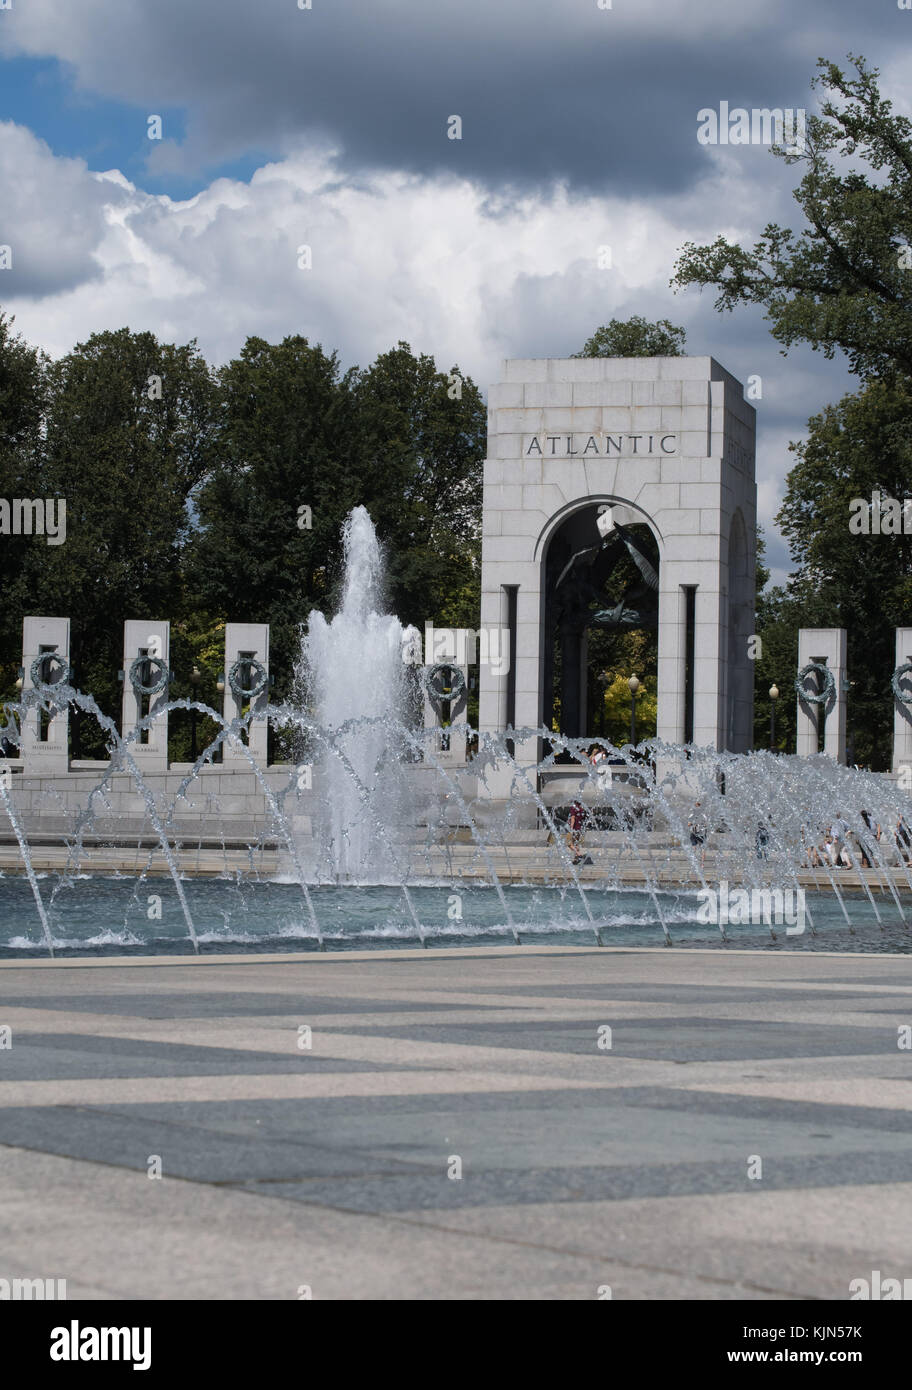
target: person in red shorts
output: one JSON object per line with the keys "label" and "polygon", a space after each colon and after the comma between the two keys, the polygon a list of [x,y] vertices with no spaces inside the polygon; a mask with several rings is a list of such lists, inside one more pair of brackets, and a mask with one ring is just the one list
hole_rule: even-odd
{"label": "person in red shorts", "polygon": [[581,853],[581,842],[586,813],[584,806],[576,799],[569,807],[567,846],[573,856],[573,864],[576,865],[582,862],[584,856]]}

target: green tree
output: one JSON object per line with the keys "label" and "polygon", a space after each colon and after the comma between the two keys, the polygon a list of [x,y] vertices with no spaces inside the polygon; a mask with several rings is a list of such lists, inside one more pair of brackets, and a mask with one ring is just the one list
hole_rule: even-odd
{"label": "green tree", "polygon": [[686,332],[684,328],[676,326],[664,319],[651,324],[641,316],[636,315],[625,321],[613,319],[606,325],[599,327],[580,352],[572,355],[579,357],[683,356]]}
{"label": "green tree", "polygon": [[279,345],[251,336],[238,356],[219,372],[221,415],[217,461],[196,494],[197,525],[188,548],[185,567],[187,591],[203,611],[231,620],[270,623],[270,662],[280,696],[291,691],[299,628],[313,606],[325,605],[331,576],[327,570],[340,548],[339,533],[343,517],[361,498],[362,451],[353,390],[355,372],[341,375],[338,358],[300,336],[288,336]]}
{"label": "green tree", "polygon": [[854,500],[870,505],[874,491],[898,500],[912,499],[912,385],[903,379],[873,381],[857,395],[849,395],[811,419],[807,440],[791,446],[798,460],[789,473],[785,499],[777,519],[798,570],[788,589],[801,614],[802,626],[834,626],[847,628],[849,676],[855,684],[849,695],[849,730],[854,739],[856,760],[882,768],[889,765],[892,730],[892,705],[889,682],[894,663],[895,627],[907,625],[912,611],[912,534],[866,534],[850,529],[850,522],[859,509]]}
{"label": "green tree", "polygon": [[[36,495],[64,497],[67,504],[66,542],[59,546],[31,545],[24,566],[30,611],[71,616],[71,650],[77,685],[93,694],[105,712],[119,718],[120,686],[116,675],[122,664],[122,622],[129,618],[175,618],[181,602],[180,555],[189,528],[188,501],[209,466],[215,419],[215,394],[209,369],[193,342],[183,347],[159,343],[153,335],[120,330],[96,334],[47,369],[46,435],[41,452]],[[104,742],[88,720],[79,721],[82,756],[103,756]]]}
{"label": "green tree", "polygon": [[755,669],[755,744],[768,747],[770,723],[769,687],[775,683],[781,691],[776,713],[777,748],[794,752],[798,630],[802,627],[846,627],[849,675],[853,684],[848,696],[848,731],[857,761],[883,769],[891,764],[892,706],[889,683],[894,663],[895,627],[908,625],[912,605],[912,535],[864,534],[849,528],[860,501],[870,506],[873,492],[900,500],[912,495],[912,390],[907,382],[895,378],[892,382],[871,381],[859,394],[851,394],[811,419],[806,440],[790,445],[798,460],[789,472],[784,500],[777,519],[796,567],[788,585],[758,593],[756,624],[763,648]]}
{"label": "green tree", "polygon": [[[224,668],[225,619],[214,617],[195,606],[185,597],[182,611],[171,624],[170,639],[171,668],[175,678],[169,693],[172,700],[189,699],[204,703],[217,710],[222,709],[222,696],[217,689],[217,681]],[[192,722],[190,711],[175,710],[169,717],[169,757],[172,762],[191,762]],[[197,714],[197,754],[201,754],[218,733],[218,726],[210,717]],[[199,679],[194,683],[192,676],[194,668],[199,671]]]}
{"label": "green tree", "polygon": [[[617,746],[622,746],[630,740],[631,709],[632,698],[627,676],[617,674],[604,690],[603,702],[605,735]],[[655,736],[657,719],[657,691],[654,679],[642,680],[636,699],[636,743]]]}
{"label": "green tree", "polygon": [[758,604],[764,590],[770,579],[771,573],[766,564],[766,542],[762,526],[757,523],[756,530],[755,586],[755,591]]}
{"label": "green tree", "polygon": [[334,608],[342,558],[341,531],[346,516],[356,504],[368,508],[388,557],[386,604],[407,623],[474,627],[477,623],[481,480],[485,441],[485,409],[477,388],[455,368],[448,374],[439,372],[430,356],[415,356],[404,342],[364,370],[339,371],[338,356],[293,336],[274,346],[254,337],[220,375],[223,409],[219,463],[198,494],[199,528],[192,541],[187,564],[188,587],[208,612],[270,624],[270,658],[280,696],[291,692],[301,628],[313,608]]}
{"label": "green tree", "polygon": [[[46,381],[47,357],[12,331],[13,319],[0,311],[0,497],[7,500],[45,496],[38,483],[43,418],[46,408]],[[31,551],[36,545],[45,548],[42,538],[9,535],[0,539],[0,697],[11,699],[21,657],[22,617],[28,611],[29,593],[26,566]]]}
{"label": "green tree", "polygon": [[794,752],[796,744],[796,698],[794,683],[797,672],[798,629],[803,625],[802,606],[798,598],[783,587],[777,586],[767,590],[758,600],[756,615],[756,631],[761,640],[761,652],[755,662],[754,746],[758,749],[770,747],[772,701],[768,692],[774,687],[778,689],[775,717],[775,748],[781,752]]}
{"label": "green tree", "polygon": [[794,195],[805,221],[799,233],[770,223],[750,250],[720,237],[707,247],[687,243],[677,261],[672,285],[715,286],[719,311],[741,304],[760,304],[783,351],[802,341],[831,358],[841,349],[866,388],[810,420],[808,439],[791,447],[799,460],[790,472],[779,522],[797,568],[786,590],[774,589],[758,604],[758,628],[765,652],[757,667],[756,742],[768,742],[769,686],[775,680],[783,696],[777,718],[781,745],[794,737],[794,685],[799,626],[846,626],[850,663],[849,727],[857,760],[888,766],[891,718],[889,677],[893,662],[893,626],[909,622],[910,580],[909,537],[851,535],[849,502],[878,490],[901,500],[911,485],[908,414],[912,396],[912,246],[912,123],[880,95],[877,70],[849,54],[854,73],[821,58],[811,86],[824,92],[819,115],[808,116],[804,149],[774,148],[774,154],[804,169]]}
{"label": "green tree", "polygon": [[795,703],[793,686],[800,617],[796,600],[782,587],[768,588],[770,571],[766,564],[766,546],[762,528],[758,526],[756,542],[755,593],[755,635],[761,639],[754,666],[754,719],[753,742],[755,748],[769,748],[772,730],[770,689],[775,687],[779,692],[776,702],[775,747],[779,751],[795,751]]}
{"label": "green tree", "polygon": [[800,233],[769,223],[749,251],[721,236],[709,245],[684,244],[671,284],[677,288],[714,286],[718,291],[717,308],[730,310],[739,304],[763,305],[773,336],[787,348],[796,342],[805,342],[831,359],[839,348],[847,354],[851,370],[865,378],[912,371],[912,121],[894,112],[877,87],[878,70],[868,68],[863,58],[849,55],[854,75],[821,58],[812,85],[827,92],[818,115],[808,115],[804,149],[773,147],[773,152],[790,164],[801,164],[805,170],[794,195],[806,222]]}
{"label": "green tree", "polygon": [[426,619],[438,626],[477,627],[480,600],[480,561],[482,472],[486,443],[486,409],[477,386],[454,365],[448,374],[438,370],[431,356],[414,354],[407,343],[401,342],[360,375],[356,392],[366,452],[362,497],[387,548],[389,601],[402,620],[423,628]]}

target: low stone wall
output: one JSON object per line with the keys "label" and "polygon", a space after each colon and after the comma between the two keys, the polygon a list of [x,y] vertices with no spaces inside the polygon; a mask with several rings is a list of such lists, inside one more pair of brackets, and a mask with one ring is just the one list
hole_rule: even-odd
{"label": "low stone wall", "polygon": [[[108,775],[108,763],[75,763],[67,773],[26,775],[19,764],[10,760],[10,794],[14,811],[29,839],[70,837],[81,831],[88,841],[103,839],[127,843],[156,834],[145,798],[130,773],[118,772]],[[257,774],[247,769],[209,765],[199,771],[181,795],[181,789],[192,768],[188,765],[172,765],[166,772],[140,769],[157,817],[171,834],[185,839],[247,844],[276,838],[277,827],[268,796]],[[309,788],[299,786],[298,768],[289,764],[274,764],[261,773],[264,783],[283,808],[297,839],[308,837],[325,801],[318,774]],[[433,767],[419,765],[409,768],[408,819],[414,825],[433,823],[460,825],[465,820],[456,799],[445,794],[452,789]],[[462,768],[450,767],[446,771],[468,804],[476,811],[477,781]],[[0,843],[13,838],[13,828],[0,806]]]}
{"label": "low stone wall", "polygon": [[[78,765],[66,773],[31,776],[12,770],[10,791],[12,804],[27,834],[75,834],[81,823],[88,835],[132,837],[153,829],[148,803],[131,774],[118,772],[106,776],[108,764]],[[274,829],[274,820],[264,788],[254,772],[210,766],[203,768],[181,794],[182,785],[191,768],[172,767],[166,772],[142,771],[143,779],[152,799],[155,815],[176,832],[234,839],[256,839]],[[286,812],[298,817],[309,814],[311,793],[298,791],[294,767],[277,765],[264,771],[263,778],[273,796],[284,797]]]}

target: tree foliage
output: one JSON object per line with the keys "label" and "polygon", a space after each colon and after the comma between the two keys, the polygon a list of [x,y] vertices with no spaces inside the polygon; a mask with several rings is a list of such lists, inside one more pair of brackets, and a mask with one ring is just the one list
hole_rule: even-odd
{"label": "tree foliage", "polygon": [[196,495],[197,523],[186,556],[187,585],[202,609],[237,621],[270,622],[270,659],[284,685],[288,681],[296,630],[313,604],[323,604],[327,594],[326,557],[338,547],[338,516],[358,499],[357,477],[359,445],[352,391],[352,374],[342,377],[337,356],[297,335],[273,345],[258,337],[248,339],[239,356],[219,372],[220,416],[215,463]]}
{"label": "tree foliage", "polygon": [[609,323],[598,328],[575,357],[679,356],[684,355],[685,329],[674,325],[665,319],[651,323],[641,316],[636,315],[627,320],[612,319]]}
{"label": "tree foliage", "polygon": [[[46,402],[46,358],[12,330],[13,320],[0,312],[0,497],[7,500],[45,496],[38,485],[37,472]],[[20,660],[23,614],[28,595],[27,565],[30,550],[36,543],[32,536],[10,536],[0,538],[0,687],[11,694]]]}
{"label": "tree foliage", "polygon": [[849,695],[849,723],[855,739],[856,756],[862,761],[888,767],[893,724],[889,682],[895,659],[895,627],[908,625],[912,614],[912,534],[855,534],[850,528],[853,499],[870,506],[874,492],[899,501],[912,497],[912,387],[904,379],[873,381],[857,395],[849,395],[811,419],[807,440],[792,446],[798,460],[790,472],[785,499],[777,519],[798,569],[789,590],[802,615],[802,626],[831,626],[847,628],[849,673],[855,685]]}
{"label": "tree foliage", "polygon": [[730,310],[739,304],[763,305],[774,337],[787,348],[802,341],[832,358],[838,348],[847,354],[851,370],[865,378],[912,372],[912,121],[896,113],[878,89],[878,69],[869,69],[863,57],[849,56],[855,75],[822,58],[812,85],[826,93],[818,114],[808,115],[804,149],[773,146],[773,152],[790,164],[798,163],[805,169],[794,195],[806,223],[800,232],[770,223],[750,250],[721,236],[709,245],[686,244],[676,263],[672,286],[716,287],[718,310]]}
{"label": "tree foliage", "polygon": [[823,93],[819,114],[808,116],[804,150],[774,148],[774,154],[804,171],[794,194],[805,223],[799,232],[770,223],[749,250],[722,237],[703,247],[688,242],[676,263],[673,286],[715,287],[719,311],[743,304],[760,304],[783,351],[801,341],[831,358],[841,349],[863,388],[809,420],[807,439],[790,447],[796,455],[778,521],[796,567],[787,587],[773,590],[758,603],[757,626],[764,652],[756,667],[756,741],[768,742],[769,687],[774,681],[782,692],[777,712],[778,746],[793,748],[798,628],[835,626],[847,628],[850,678],[848,725],[856,759],[880,767],[889,766],[892,717],[889,681],[894,659],[894,628],[911,621],[910,536],[851,535],[849,502],[878,492],[902,500],[912,491],[912,248],[912,122],[880,94],[877,70],[849,54],[850,72],[822,58],[812,85]]}
{"label": "tree foliage", "polygon": [[[70,616],[76,679],[83,690],[91,690],[107,713],[117,715],[120,695],[117,673],[122,665],[122,623],[126,618],[172,618],[180,608],[182,550],[189,531],[188,500],[208,465],[215,424],[215,395],[211,374],[194,343],[181,347],[159,344],[153,334],[121,330],[97,334],[46,369],[46,433],[35,456],[35,495],[66,498],[67,528],[65,544],[49,547],[32,538],[23,560],[29,611]],[[79,749],[87,757],[100,749]]]}
{"label": "tree foliage", "polygon": [[[301,625],[313,608],[332,609],[341,565],[341,527],[350,508],[363,503],[371,513],[389,558],[387,605],[409,622],[476,627],[479,598],[481,475],[487,415],[478,388],[454,368],[446,374],[403,342],[365,369],[340,370],[338,355],[295,335],[274,345],[252,336],[237,357],[216,373],[192,343],[180,347],[125,329],[94,335],[54,363],[22,341],[0,312],[0,497],[66,498],[66,543],[49,547],[42,536],[4,537],[0,552],[0,698],[11,697],[21,656],[22,618],[28,613],[69,616],[76,682],[119,722],[123,623],[129,617],[171,620],[173,696],[216,702],[225,620],[268,622],[276,696],[291,693]],[[76,718],[74,755],[103,756],[105,740]],[[190,716],[178,713],[171,728],[172,757],[187,758]],[[195,692],[189,676],[195,664],[202,674]]]}
{"label": "tree foliage", "polygon": [[359,376],[356,392],[366,452],[363,493],[387,552],[390,604],[403,620],[421,627],[428,618],[438,626],[476,627],[480,596],[481,490],[486,438],[486,409],[478,388],[454,366],[447,375],[437,370],[431,356],[415,356],[407,343],[401,342]]}
{"label": "tree foliage", "polygon": [[300,628],[313,608],[333,608],[341,567],[341,530],[346,515],[357,504],[367,506],[388,555],[386,604],[406,622],[473,626],[478,606],[481,478],[486,416],[480,393],[471,381],[439,372],[430,356],[415,356],[404,342],[365,369],[341,373],[337,355],[293,336],[274,346],[254,337],[219,376],[223,411],[219,437],[219,459],[197,496],[199,526],[188,551],[188,580],[197,599],[208,611],[230,613],[237,620],[270,621],[271,660],[280,690],[291,688]]}

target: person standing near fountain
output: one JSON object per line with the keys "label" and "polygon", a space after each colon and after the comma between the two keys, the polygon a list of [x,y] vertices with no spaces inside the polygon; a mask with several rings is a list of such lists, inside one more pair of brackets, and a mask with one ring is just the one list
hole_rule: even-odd
{"label": "person standing near fountain", "polygon": [[877,856],[876,846],[883,832],[868,810],[862,810],[862,820],[866,830],[861,834],[855,835],[862,853],[862,866],[866,869],[873,869]]}
{"label": "person standing near fountain", "polygon": [[813,841],[806,826],[802,826],[800,834],[801,843],[804,848],[806,860],[809,867],[814,868],[822,867],[819,848]]}
{"label": "person standing near fountain", "polygon": [[882,834],[880,825],[874,822],[870,813],[867,809],[863,809],[860,814],[865,827],[865,832],[856,835],[860,848],[863,867],[870,868],[874,866],[876,855],[875,842],[879,842]]}
{"label": "person standing near fountain", "polygon": [[833,841],[833,862],[835,867],[850,867],[850,861],[848,853],[847,844],[849,833],[849,825],[838,810],[832,827]]}
{"label": "person standing near fountain", "polygon": [[708,832],[708,824],[701,808],[701,803],[699,799],[695,804],[689,820],[690,840],[691,846],[700,846],[700,871],[702,875],[705,859],[705,844]]}
{"label": "person standing near fountain", "polygon": [[586,814],[585,809],[579,800],[575,800],[570,805],[568,818],[569,832],[567,838],[567,846],[573,856],[572,864],[577,865],[583,862],[584,857],[581,852],[581,845],[583,829]]}

